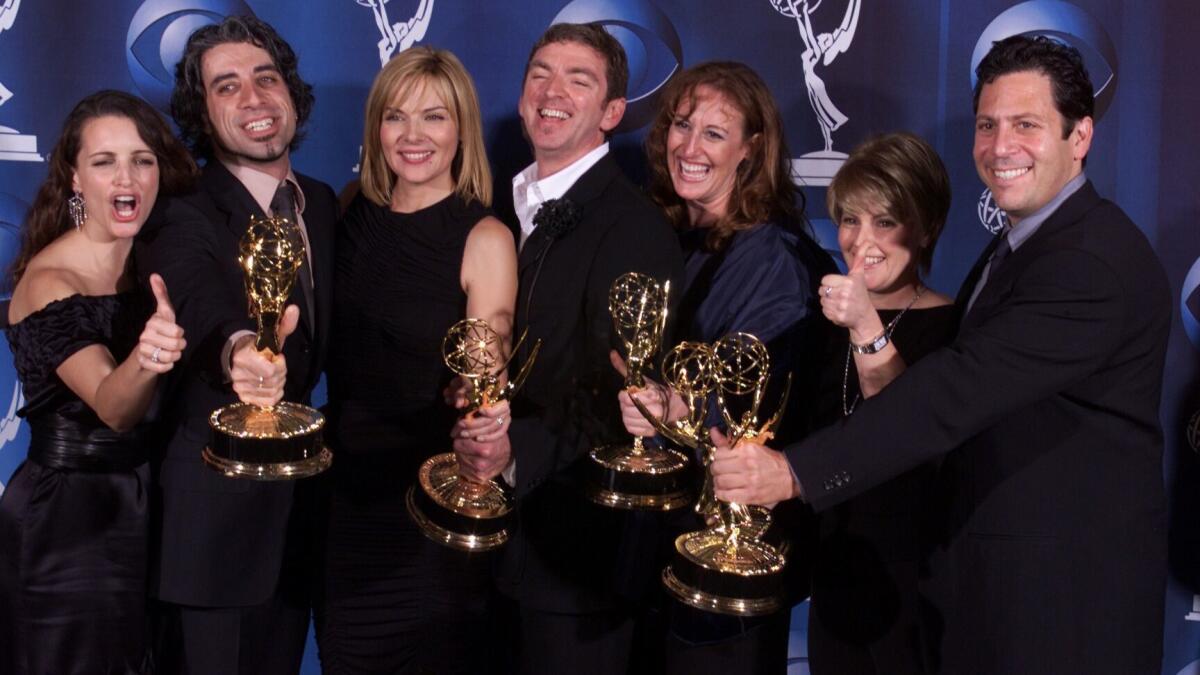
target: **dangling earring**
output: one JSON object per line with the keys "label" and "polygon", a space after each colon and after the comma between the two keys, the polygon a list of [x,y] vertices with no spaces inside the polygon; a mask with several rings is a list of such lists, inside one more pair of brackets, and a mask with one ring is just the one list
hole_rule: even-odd
{"label": "dangling earring", "polygon": [[67,200],[69,215],[77,231],[81,229],[82,225],[87,218],[87,213],[84,199],[80,192],[75,191],[71,197]]}

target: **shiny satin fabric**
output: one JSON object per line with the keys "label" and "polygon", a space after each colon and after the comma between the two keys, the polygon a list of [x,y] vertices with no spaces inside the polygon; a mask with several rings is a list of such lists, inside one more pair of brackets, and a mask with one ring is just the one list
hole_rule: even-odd
{"label": "shiny satin fabric", "polygon": [[146,615],[146,578],[149,470],[145,463],[134,469],[96,472],[49,468],[29,459],[18,468],[0,500],[0,636],[0,672],[15,674],[120,674],[149,672]]}

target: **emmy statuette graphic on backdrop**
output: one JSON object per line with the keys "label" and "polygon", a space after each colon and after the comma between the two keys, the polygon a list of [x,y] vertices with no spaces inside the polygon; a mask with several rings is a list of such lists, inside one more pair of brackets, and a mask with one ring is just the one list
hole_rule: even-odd
{"label": "emmy statuette graphic on backdrop", "polygon": [[[495,479],[480,483],[461,477],[455,453],[442,453],[427,459],[419,469],[417,485],[411,486],[406,496],[407,510],[421,531],[431,540],[458,550],[469,552],[492,550],[508,541],[508,526],[513,506],[512,492]],[[541,341],[536,342],[519,372],[507,383],[501,385],[501,376],[525,339],[523,334],[506,358],[503,354],[501,337],[482,319],[466,318],[453,325],[443,339],[443,359],[450,369],[468,381],[466,415],[482,407],[511,399],[525,381],[540,349]]]}
{"label": "emmy statuette graphic on backdrop", "polygon": [[[40,162],[44,160],[37,152],[37,139],[36,135],[22,134],[15,129],[0,125],[0,160]],[[0,33],[12,28],[19,9],[21,0],[0,0]],[[13,97],[13,93],[0,82],[0,107]]]}
{"label": "emmy statuette graphic on backdrop", "polygon": [[[332,454],[323,444],[324,415],[311,407],[284,401],[268,408],[241,402],[222,407],[210,415],[210,442],[203,452],[204,461],[227,476],[260,480],[287,480],[310,476],[322,472],[331,464]],[[250,313],[257,319],[256,348],[278,354],[281,348],[277,325],[307,253],[297,225],[284,217],[259,218],[253,215],[240,243],[239,263],[243,269]]]}
{"label": "emmy statuette graphic on backdrop", "polygon": [[430,23],[435,0],[421,0],[413,17],[407,21],[391,22],[388,16],[386,5],[390,0],[356,0],[357,4],[371,8],[381,38],[377,43],[381,67],[387,64],[394,54],[407,49],[423,39]]}
{"label": "emmy statuette graphic on backdrop", "polygon": [[784,16],[796,21],[804,48],[800,59],[808,98],[820,127],[824,142],[824,149],[808,153],[792,160],[792,175],[800,185],[827,186],[846,159],[846,154],[833,150],[832,134],[850,119],[834,104],[827,91],[825,82],[816,73],[817,65],[829,66],[838,55],[847,51],[854,38],[861,9],[861,0],[849,0],[841,24],[830,33],[818,33],[814,28],[811,16],[825,0],[770,0],[773,7]]}
{"label": "emmy statuette graphic on backdrop", "polygon": [[1184,620],[1192,622],[1200,622],[1200,595],[1193,595],[1192,607],[1190,612],[1185,615]]}
{"label": "emmy statuette graphic on backdrop", "polygon": [[[594,502],[604,506],[626,509],[671,510],[691,503],[689,460],[682,452],[656,445],[646,446],[641,437],[634,437],[633,442],[598,447],[589,453],[588,472],[589,476],[588,495]],[[660,345],[667,320],[669,282],[661,284],[648,275],[630,272],[616,279],[610,288],[609,303],[615,333],[625,345],[627,370],[625,384],[626,390],[635,391],[645,388],[644,371]]]}
{"label": "emmy statuette graphic on backdrop", "polygon": [[733,447],[743,439],[763,443],[771,437],[781,420],[791,379],[776,413],[763,424],[758,421],[769,374],[769,356],[762,342],[750,334],[734,333],[711,345],[684,342],[668,353],[663,363],[663,376],[682,397],[689,413],[682,419],[671,423],[658,419],[635,399],[639,411],[667,438],[702,452],[706,471],[705,484],[696,509],[710,525],[706,529],[677,536],[673,560],[663,573],[663,584],[681,602],[705,611],[740,616],[771,614],[782,606],[784,554],[761,539],[771,521],[768,509],[719,501],[714,498],[711,467],[714,450],[705,421],[710,394],[714,394]]}

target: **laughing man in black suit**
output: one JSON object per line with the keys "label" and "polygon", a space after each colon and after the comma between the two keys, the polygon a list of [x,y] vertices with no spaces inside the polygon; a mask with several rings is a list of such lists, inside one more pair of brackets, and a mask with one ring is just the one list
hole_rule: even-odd
{"label": "laughing man in black suit", "polygon": [[[622,176],[605,139],[623,117],[628,76],[625,53],[619,43],[597,24],[560,24],[550,27],[534,47],[527,65],[519,112],[536,161],[513,180],[514,204],[521,231],[516,335],[528,329],[527,345],[541,339],[543,346],[524,389],[512,406],[514,418],[508,435],[495,446],[482,446],[465,437],[455,440],[460,459],[482,478],[504,473],[521,500],[515,534],[502,553],[498,582],[500,591],[512,601],[517,628],[512,638],[522,673],[625,674],[630,659],[633,628],[633,608],[617,589],[622,584],[621,545],[631,516],[596,506],[585,498],[572,470],[593,446],[619,439],[623,430],[616,395],[623,383],[610,364],[609,353],[615,346],[607,299],[613,280],[633,270],[664,280],[681,276],[682,260],[676,237],[654,205]],[[495,424],[486,408],[474,420],[484,427]],[[468,420],[455,430],[470,437],[473,430]],[[527,351],[514,360],[518,368]]]}

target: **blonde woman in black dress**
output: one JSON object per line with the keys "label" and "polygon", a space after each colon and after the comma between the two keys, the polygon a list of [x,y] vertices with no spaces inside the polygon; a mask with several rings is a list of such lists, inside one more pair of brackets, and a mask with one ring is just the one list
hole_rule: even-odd
{"label": "blonde woman in black dress", "polygon": [[[442,361],[441,342],[448,328],[466,316],[484,319],[509,343],[516,291],[516,252],[511,232],[490,211],[492,182],[483,144],[479,108],[473,83],[458,59],[450,52],[422,47],[406,50],[391,60],[377,76],[367,101],[360,191],[338,227],[334,326],[328,371],[330,439],[335,455],[324,558],[324,577],[317,629],[325,673],[479,673],[487,666],[480,646],[490,585],[490,559],[445,548],[426,539],[412,524],[404,507],[404,494],[423,460],[450,448],[449,431],[457,416],[441,395],[452,374]],[[485,439],[507,433],[507,416]]]}

